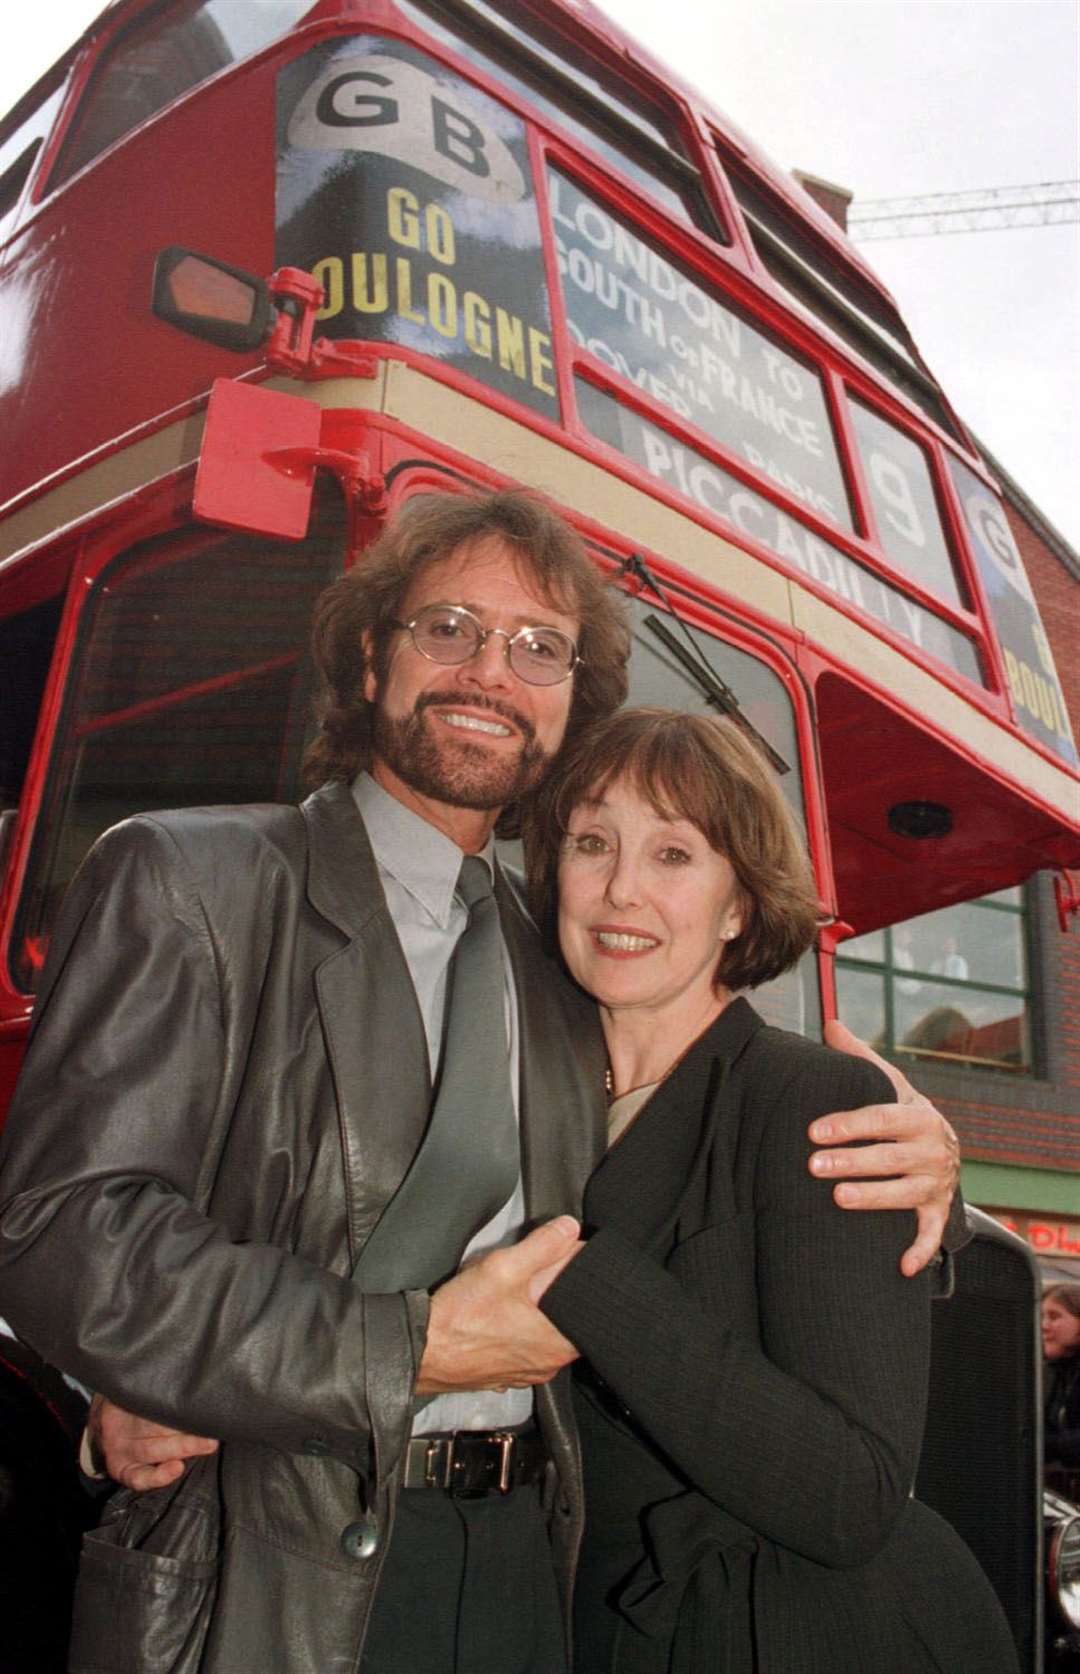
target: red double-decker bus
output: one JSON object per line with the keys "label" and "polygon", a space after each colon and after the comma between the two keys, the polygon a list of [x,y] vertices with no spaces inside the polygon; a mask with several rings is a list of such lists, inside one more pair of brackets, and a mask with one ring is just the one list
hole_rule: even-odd
{"label": "red double-decker bus", "polygon": [[[114,821],[148,807],[296,798],[308,712],[307,618],[313,598],[409,494],[512,482],[541,489],[584,534],[599,564],[629,594],[634,626],[632,701],[731,711],[764,742],[803,821],[830,923],[815,953],[764,1002],[776,1020],[815,1033],[835,1006],[833,956],[840,940],[1080,862],[1077,757],[1047,640],[993,480],[882,286],[857,251],[789,176],[583,0],[117,0],[0,125],[0,856],[0,1105],[14,1082],[58,899],[93,839]],[[1031,1657],[1035,1616],[1017,1631]]]}

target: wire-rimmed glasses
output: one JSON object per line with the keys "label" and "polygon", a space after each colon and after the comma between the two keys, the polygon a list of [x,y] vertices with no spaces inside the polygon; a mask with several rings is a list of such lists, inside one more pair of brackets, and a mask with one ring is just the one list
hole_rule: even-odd
{"label": "wire-rimmed glasses", "polygon": [[512,633],[499,628],[485,628],[473,613],[462,606],[444,604],[423,606],[409,622],[393,621],[392,626],[408,632],[417,651],[430,661],[451,666],[464,665],[478,654],[493,634],[504,637],[507,662],[513,673],[527,683],[540,686],[553,685],[568,679],[580,661],[574,640],[560,630],[549,626],[523,627]]}

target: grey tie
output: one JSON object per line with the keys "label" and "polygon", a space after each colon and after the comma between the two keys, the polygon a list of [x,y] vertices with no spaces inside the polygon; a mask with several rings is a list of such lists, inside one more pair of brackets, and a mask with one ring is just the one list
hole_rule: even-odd
{"label": "grey tie", "polygon": [[469,909],[469,920],[457,944],[449,973],[446,1028],[441,1073],[427,1132],[408,1172],[363,1249],[354,1270],[354,1281],[370,1293],[429,1288],[455,1271],[470,1239],[510,1197],[519,1175],[520,1151],[511,1091],[504,1003],[504,961],[498,915],[488,866],[476,856],[464,858],[456,890]]}

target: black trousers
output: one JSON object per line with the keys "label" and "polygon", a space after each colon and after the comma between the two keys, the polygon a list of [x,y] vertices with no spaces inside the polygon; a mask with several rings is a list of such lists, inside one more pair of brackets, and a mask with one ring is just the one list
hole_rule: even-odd
{"label": "black trousers", "polygon": [[394,1531],[374,1604],[360,1674],[565,1674],[564,1628],[538,1487],[525,1487],[500,1498],[456,1499],[440,1491],[406,1490],[398,1498]]}

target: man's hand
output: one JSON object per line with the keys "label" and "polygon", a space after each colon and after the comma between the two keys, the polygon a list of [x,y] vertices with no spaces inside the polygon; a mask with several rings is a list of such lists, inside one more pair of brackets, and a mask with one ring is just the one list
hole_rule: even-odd
{"label": "man's hand", "polygon": [[539,1295],[580,1248],[577,1222],[564,1215],[537,1229],[515,1246],[495,1251],[462,1270],[432,1295],[427,1341],[416,1385],[417,1394],[438,1395],[456,1391],[529,1386],[545,1383],[577,1356],[577,1349],[555,1329],[535,1305]]}
{"label": "man's hand", "polygon": [[950,1125],[923,1095],[917,1092],[897,1068],[886,1062],[838,1021],[825,1024],[825,1039],[831,1047],[870,1060],[886,1074],[897,1092],[897,1105],[877,1105],[817,1119],[808,1130],[815,1145],[847,1145],[854,1141],[873,1141],[853,1149],[815,1151],[810,1160],[810,1170],[817,1176],[889,1176],[862,1184],[845,1183],[835,1186],[834,1199],[841,1207],[851,1209],[914,1208],[917,1214],[917,1237],[901,1258],[901,1269],[909,1278],[919,1272],[938,1252],[959,1175],[959,1143]]}
{"label": "man's hand", "polygon": [[[509,1386],[524,1387],[549,1381],[559,1369],[577,1357],[577,1351],[536,1308],[538,1298],[580,1248],[577,1222],[562,1216],[533,1232],[517,1246],[494,1252],[462,1271],[433,1294],[427,1342],[416,1389],[422,1395]],[[167,1486],[182,1475],[187,1459],[216,1452],[219,1443],[141,1418],[95,1394],[87,1420],[90,1461],[119,1483],[138,1492]]]}
{"label": "man's hand", "polygon": [[92,1462],[100,1461],[108,1475],[122,1485],[139,1492],[164,1487],[177,1480],[184,1472],[186,1459],[215,1452],[219,1445],[216,1440],[191,1435],[136,1416],[95,1393],[86,1423]]}

